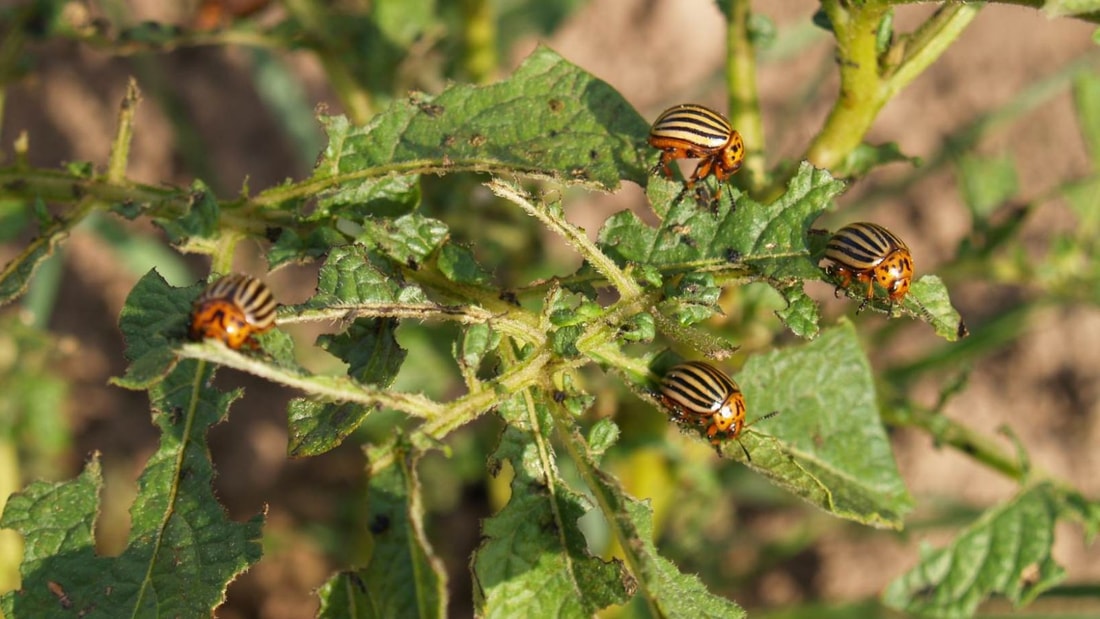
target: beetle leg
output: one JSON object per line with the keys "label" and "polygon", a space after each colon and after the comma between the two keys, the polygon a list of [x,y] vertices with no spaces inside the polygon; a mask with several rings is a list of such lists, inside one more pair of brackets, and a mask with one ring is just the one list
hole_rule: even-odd
{"label": "beetle leg", "polygon": [[714,168],[715,164],[715,159],[711,157],[701,159],[688,181],[689,188],[694,185],[694,183],[708,176]]}

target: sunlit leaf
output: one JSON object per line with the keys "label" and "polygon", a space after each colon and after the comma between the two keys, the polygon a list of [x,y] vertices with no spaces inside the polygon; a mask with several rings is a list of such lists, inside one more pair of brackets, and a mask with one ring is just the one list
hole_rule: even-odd
{"label": "sunlit leaf", "polygon": [[1064,578],[1064,570],[1055,563],[1051,555],[1054,538],[1054,526],[1057,515],[1056,496],[1049,485],[1041,484],[1023,491],[1010,501],[988,512],[958,535],[948,546],[935,550],[924,548],[919,564],[891,583],[883,595],[884,602],[894,608],[921,616],[950,617],[971,617],[979,604],[992,594],[1003,594],[1016,605],[1029,602]]}

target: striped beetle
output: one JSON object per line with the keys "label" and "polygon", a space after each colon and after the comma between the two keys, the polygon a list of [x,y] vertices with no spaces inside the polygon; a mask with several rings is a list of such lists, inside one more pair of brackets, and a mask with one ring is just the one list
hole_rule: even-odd
{"label": "striped beetle", "polygon": [[651,171],[651,175],[662,171],[667,178],[672,179],[671,162],[677,159],[701,159],[685,185],[685,191],[691,189],[695,183],[712,174],[721,182],[739,170],[744,159],[745,151],[742,137],[722,114],[697,104],[680,104],[667,109],[656,119],[649,132],[648,143],[661,151],[660,161]]}
{"label": "striped beetle", "polygon": [[256,349],[256,343],[250,340],[251,336],[272,328],[275,322],[275,311],[277,304],[267,286],[260,280],[244,274],[233,273],[222,277],[208,285],[194,302],[190,318],[189,334],[192,340],[215,339],[223,341],[228,347],[235,350],[246,344],[251,348]]}
{"label": "striped beetle", "polygon": [[874,286],[876,282],[888,295],[892,311],[893,304],[902,300],[909,290],[914,273],[914,263],[907,245],[887,229],[877,224],[866,222],[858,222],[842,227],[829,240],[824,257],[832,262],[825,271],[830,275],[840,280],[834,293],[839,294],[840,289],[847,289],[853,278],[867,285],[866,295],[857,312],[861,311],[874,297]]}
{"label": "striped beetle", "polygon": [[[706,425],[706,434],[714,445],[718,445],[720,434],[736,440],[746,427],[746,404],[739,386],[725,373],[711,364],[700,361],[690,361],[673,366],[665,373],[660,385],[660,399],[676,419]],[[777,411],[761,417],[758,421],[774,416]],[[742,448],[748,460],[752,460],[743,444]]]}

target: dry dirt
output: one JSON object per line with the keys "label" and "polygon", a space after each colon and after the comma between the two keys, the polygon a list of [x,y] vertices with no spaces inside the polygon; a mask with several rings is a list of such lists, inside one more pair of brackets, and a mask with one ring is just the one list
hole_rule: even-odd
{"label": "dry dirt", "polygon": [[[1003,353],[976,362],[969,388],[950,404],[945,413],[987,433],[1006,423],[1020,436],[1036,466],[1067,479],[1092,496],[1100,496],[1096,443],[1100,437],[1100,314],[1092,307],[1046,312]],[[208,149],[203,178],[222,196],[234,195],[247,177],[250,187],[261,188],[307,174],[314,155],[297,153],[251,84],[248,53],[243,50],[189,49],[161,56],[154,61],[161,88],[175,99],[170,113],[163,100],[146,99],[139,109],[131,177],[141,182],[188,185],[196,166],[180,157],[171,123],[180,122]],[[1021,89],[1091,49],[1092,27],[1068,20],[1049,20],[1033,10],[989,5],[942,60],[887,107],[870,133],[871,142],[896,141],[907,154],[926,156],[975,115],[1008,102]],[[722,109],[723,20],[711,0],[592,0],[543,41],[580,66],[611,83],[649,119],[672,103],[693,99]],[[74,475],[92,450],[103,452],[109,479],[125,488],[157,444],[144,395],[105,386],[125,369],[116,318],[135,277],[119,265],[113,252],[90,234],[76,233],[66,247],[64,283],[50,327],[79,343],[63,369],[73,383],[69,412],[76,440],[66,468]],[[323,497],[348,491],[358,481],[363,456],[350,445],[315,459],[287,461],[283,390],[226,373],[222,386],[246,385],[249,395],[211,435],[211,449],[219,470],[217,492],[235,518],[246,518],[268,504],[271,529],[292,532],[291,523],[327,521]],[[30,162],[46,167],[73,160],[106,161],[117,107],[129,75],[141,70],[142,60],[114,58],[67,42],[37,48],[35,70],[9,90],[0,137],[6,148],[21,130],[30,132]],[[814,573],[778,572],[766,575],[747,597],[766,607],[796,600],[810,593],[833,602],[871,597],[916,558],[919,537],[836,535],[817,548]],[[805,52],[762,64],[759,80],[770,162],[798,156],[828,111],[835,80],[828,39],[820,36]],[[1011,152],[1021,172],[1021,194],[1025,200],[1089,169],[1084,147],[1074,125],[1069,97],[1063,94],[981,145],[982,153]],[[276,551],[235,585],[219,617],[310,617],[315,607],[310,591],[323,581],[331,567],[313,545],[288,533]],[[937,173],[891,201],[873,204],[863,213],[902,233],[927,271],[946,260],[970,224],[950,173]],[[947,495],[982,505],[1001,500],[1014,490],[1010,483],[951,450],[935,448],[924,435],[903,433],[896,437],[901,469],[918,503]],[[1055,553],[1074,581],[1095,582],[1100,576],[1100,554],[1084,548],[1078,530],[1062,527]],[[637,204],[641,192],[631,185],[617,195],[570,207],[571,217],[593,232],[611,212]],[[310,102],[341,111],[314,59],[300,55],[291,58]],[[773,18],[781,31],[808,21],[817,3],[793,0],[757,2],[756,9]],[[310,293],[315,272],[309,268],[279,271],[271,280],[277,296],[293,303]],[[980,321],[1001,297],[986,286],[952,290],[963,315]],[[1048,203],[1028,226],[1026,239],[1040,246],[1050,230],[1072,226],[1063,207]],[[487,507],[476,502],[454,517],[455,527],[472,531],[455,552],[460,571],[464,549],[476,544],[476,519]],[[888,168],[863,179],[842,201],[846,208],[899,172]],[[137,3],[142,17],[184,21],[180,14],[155,12],[168,3]],[[909,28],[930,9],[908,6],[897,15],[900,29]],[[823,94],[793,112],[807,85],[824,76]],[[518,63],[538,41],[527,37],[505,53],[509,63]],[[906,340],[918,349],[939,344],[926,329]],[[242,257],[240,268],[258,273],[262,264],[255,255]],[[926,384],[919,394],[930,404],[938,385]],[[454,607],[468,609],[468,588]],[[188,259],[197,274],[206,268],[200,260]],[[0,258],[7,259],[15,248],[0,246]]]}

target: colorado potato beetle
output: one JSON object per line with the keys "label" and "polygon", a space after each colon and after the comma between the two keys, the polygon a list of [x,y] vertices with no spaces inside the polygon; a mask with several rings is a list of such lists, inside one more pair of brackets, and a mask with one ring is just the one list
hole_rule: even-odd
{"label": "colorado potato beetle", "polygon": [[662,401],[677,417],[707,425],[706,435],[714,440],[720,432],[737,438],[743,428],[746,411],[745,401],[738,385],[722,371],[706,362],[690,361],[672,367],[661,380],[660,391]]}
{"label": "colorado potato beetle", "polygon": [[713,173],[720,183],[740,169],[745,155],[744,144],[741,136],[723,115],[699,104],[680,104],[664,111],[656,120],[650,129],[648,143],[661,151],[660,161],[650,173],[662,171],[667,178],[672,179],[671,162],[678,159],[701,159],[685,185],[685,191],[691,189],[696,183]]}
{"label": "colorado potato beetle", "polygon": [[[690,361],[673,366],[665,374],[660,385],[660,399],[676,419],[706,425],[706,434],[714,445],[718,445],[723,435],[736,440],[746,427],[746,404],[739,386],[725,373],[711,364],[700,361]],[[761,417],[758,421],[774,416],[778,412],[773,412]],[[741,444],[747,460],[751,460],[748,450]]]}
{"label": "colorado potato beetle", "polygon": [[832,262],[826,270],[832,276],[840,279],[836,292],[848,288],[853,278],[867,285],[866,295],[857,312],[863,310],[867,303],[874,298],[874,286],[876,282],[887,294],[891,305],[902,300],[909,290],[914,273],[914,263],[907,245],[895,235],[882,226],[867,222],[858,222],[842,227],[829,240],[824,257]]}
{"label": "colorado potato beetle", "polygon": [[249,348],[256,348],[256,343],[250,340],[251,336],[266,331],[274,326],[276,303],[268,287],[260,280],[244,274],[234,273],[224,276],[209,284],[195,301],[191,312],[189,333],[192,340],[215,339],[223,341],[228,347],[235,350],[247,344]]}

